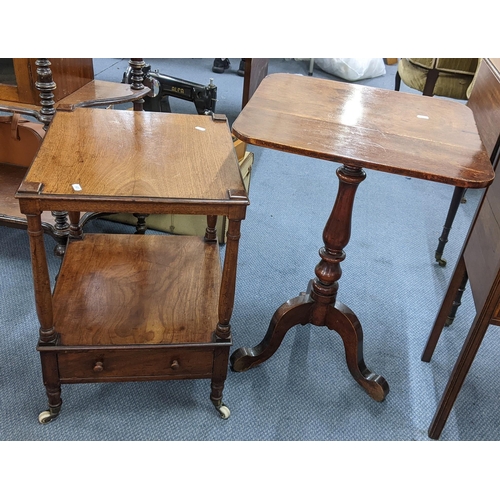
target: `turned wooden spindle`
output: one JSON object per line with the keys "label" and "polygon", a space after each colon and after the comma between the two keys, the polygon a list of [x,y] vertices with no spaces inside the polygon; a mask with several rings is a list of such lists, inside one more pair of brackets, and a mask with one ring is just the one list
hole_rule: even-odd
{"label": "turned wooden spindle", "polygon": [[146,220],[149,215],[147,214],[134,213],[133,216],[137,218],[136,229],[135,235],[136,234],[145,234],[147,227]]}
{"label": "turned wooden spindle", "polygon": [[67,214],[69,214],[70,223],[69,228],[69,237],[72,239],[82,239],[83,235],[83,229],[80,223],[80,212],[76,211],[71,211]]}
{"label": "turned wooden spindle", "polygon": [[[144,89],[144,75],[143,70],[145,63],[142,58],[132,58],[128,61],[131,68],[131,90],[140,90]],[[134,101],[133,106],[134,111],[143,111],[144,99],[139,99]]]}
{"label": "turned wooden spindle", "polygon": [[53,119],[55,112],[54,90],[56,89],[56,84],[55,84],[50,66],[51,66],[49,59],[37,59],[35,63],[37,67],[37,80],[35,83],[35,87],[40,93],[40,100],[41,106],[40,115],[40,119],[44,124],[44,128],[46,129]]}
{"label": "turned wooden spindle", "polygon": [[219,309],[218,308],[219,320],[215,332],[216,338],[225,340],[230,338],[231,333],[230,320],[232,315],[234,303],[236,277],[237,261],[239,241],[241,235],[240,232],[241,220],[230,220],[228,225],[226,251],[224,261],[225,261],[222,276],[220,292]]}
{"label": "turned wooden spindle", "polygon": [[[51,68],[51,64],[49,59],[37,59],[35,63],[37,67],[37,80],[34,87],[40,92],[40,101],[41,107],[39,115],[39,119],[43,122],[45,131],[47,130],[55,115],[55,109],[54,92],[56,88]],[[66,211],[51,211],[55,220],[54,229],[54,234],[63,236],[67,235],[69,230],[68,216]],[[54,248],[54,253],[59,256],[64,255],[64,245],[59,244]]]}
{"label": "turned wooden spindle", "polygon": [[37,315],[40,323],[40,343],[45,344],[50,344],[56,342],[57,336],[54,327],[51,286],[49,273],[45,255],[44,233],[42,228],[40,214],[29,214],[27,217],[28,232],[31,254],[40,258],[38,259],[32,258],[32,268],[35,292],[35,298]]}
{"label": "turned wooden spindle", "polygon": [[207,225],[205,235],[205,240],[208,241],[217,241],[216,225],[217,223],[217,216],[214,216],[210,215],[208,216],[207,217]]}
{"label": "turned wooden spindle", "polygon": [[333,209],[323,231],[323,237],[324,245],[319,252],[321,259],[315,269],[316,278],[313,280],[311,295],[315,301],[331,304],[335,304],[338,287],[338,281],[342,274],[340,263],[345,259],[344,249],[350,240],[352,212],[355,194],[358,186],[367,176],[362,169],[344,165],[336,170],[339,181],[339,191]]}

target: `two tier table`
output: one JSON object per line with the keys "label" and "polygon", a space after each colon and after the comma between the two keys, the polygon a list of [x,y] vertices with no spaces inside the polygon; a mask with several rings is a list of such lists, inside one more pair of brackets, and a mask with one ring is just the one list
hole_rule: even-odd
{"label": "two tier table", "polygon": [[[249,201],[243,184],[227,120],[223,115],[204,116],[100,109],[76,109],[71,113],[57,113],[36,158],[17,193],[21,211],[27,217],[37,314],[40,323],[38,347],[49,406],[38,418],[44,424],[58,416],[61,408],[61,384],[206,378],[211,380],[211,400],[223,418],[229,417],[229,409],[221,402],[232,338],[230,323],[234,301],[240,228]],[[80,212],[152,214],[200,214],[208,216],[205,238],[162,234],[94,234],[82,231],[79,222]],[[70,217],[70,236],[56,283],[52,289],[45,252],[41,215],[44,210],[68,210]],[[219,253],[215,225],[218,216],[227,218],[227,240],[223,263]]]}

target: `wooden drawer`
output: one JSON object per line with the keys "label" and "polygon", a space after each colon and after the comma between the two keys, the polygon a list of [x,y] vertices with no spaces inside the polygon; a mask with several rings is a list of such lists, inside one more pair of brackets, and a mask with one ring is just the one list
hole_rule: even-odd
{"label": "wooden drawer", "polygon": [[58,353],[58,362],[60,379],[62,383],[77,382],[89,382],[112,381],[182,379],[195,378],[211,378],[213,364],[214,348],[181,349],[174,348],[136,349],[97,349],[82,351],[64,351]]}

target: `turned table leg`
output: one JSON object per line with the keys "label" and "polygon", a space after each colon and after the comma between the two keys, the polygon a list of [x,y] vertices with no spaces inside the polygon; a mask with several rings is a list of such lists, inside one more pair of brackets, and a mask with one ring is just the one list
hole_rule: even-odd
{"label": "turned table leg", "polygon": [[466,189],[464,188],[455,187],[451,202],[449,208],[448,212],[442,232],[439,238],[439,242],[435,252],[435,259],[441,267],[446,266],[446,260],[442,258],[445,246],[448,241],[448,236],[452,227],[452,225],[461,202],[465,193]]}
{"label": "turned table leg", "polygon": [[457,302],[461,297],[460,287],[465,285],[467,277],[467,272],[465,262],[462,254],[458,261],[440,308],[435,320],[434,324],[423,351],[421,361],[429,362],[433,354],[443,329],[448,324],[450,324],[450,316],[456,314]]}
{"label": "turned table leg", "polygon": [[39,418],[40,423],[47,423],[54,419],[58,416],[62,404],[61,393],[61,386],[58,373],[57,354],[49,351],[44,351],[42,347],[55,345],[58,337],[54,327],[51,289],[44,242],[44,235],[41,223],[41,216],[37,215],[27,215],[28,233],[30,244],[32,266],[35,294],[36,311],[40,324],[38,348],[40,352],[43,378],[49,405],[49,409],[40,413]]}
{"label": "turned table leg", "polygon": [[[214,348],[214,361],[212,370],[210,399],[222,418],[227,419],[230,415],[230,410],[222,401],[222,396],[227,373],[229,353],[231,342],[231,329],[230,322],[233,310],[235,293],[238,249],[239,244],[241,220],[228,219],[227,244],[224,260],[219,299],[218,320],[214,333],[215,344],[220,344]],[[217,245],[216,225],[217,216],[208,216],[205,240]]]}
{"label": "turned table leg", "polygon": [[244,371],[256,366],[271,357],[278,348],[288,330],[298,324],[311,324],[317,326],[325,326],[330,330],[336,331],[342,338],[348,368],[353,377],[374,400],[383,402],[390,389],[384,378],[369,371],[363,360],[363,335],[360,323],[354,313],[344,305],[336,302],[338,283],[342,273],[340,264],[345,258],[344,248],[350,240],[352,210],[357,186],[365,179],[365,173],[361,168],[344,165],[337,170],[339,181],[339,189],[333,209],[323,232],[324,245],[319,252],[321,259],[315,269],[316,278],[311,282],[307,292],[286,302],[274,314],[265,337],[256,347],[250,348],[244,347],[237,350],[231,356],[231,368],[235,371]]}

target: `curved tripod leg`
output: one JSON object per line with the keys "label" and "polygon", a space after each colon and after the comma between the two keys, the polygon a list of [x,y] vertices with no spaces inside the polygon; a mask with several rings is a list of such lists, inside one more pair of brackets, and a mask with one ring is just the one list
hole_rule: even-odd
{"label": "curved tripod leg", "polygon": [[366,367],[363,357],[363,333],[361,325],[357,317],[350,308],[341,303],[337,302],[334,306],[330,306],[327,311],[325,323],[326,327],[337,332],[341,336],[344,346],[346,359],[349,371],[353,377],[371,398],[379,402],[383,401],[389,392],[389,385],[383,377],[372,372]]}
{"label": "curved tripod leg", "polygon": [[350,239],[352,211],[355,194],[358,186],[366,177],[362,168],[344,165],[336,169],[339,180],[339,188],[333,208],[323,233],[324,246],[318,251],[321,259],[315,269],[316,278],[310,282],[308,292],[285,303],[274,314],[265,337],[255,348],[241,348],[234,352],[230,359],[232,371],[245,371],[269,359],[279,347],[286,333],[290,328],[299,324],[312,324],[316,326],[325,326],[337,332],[343,340],[348,368],[355,379],[374,400],[383,401],[390,390],[384,378],[369,371],[364,362],[362,345],[363,335],[359,321],[352,311],[342,304],[335,305],[339,280],[342,274],[340,264],[345,258],[344,250]]}
{"label": "curved tripod leg", "polygon": [[299,324],[305,325],[309,323],[310,313],[315,304],[307,294],[302,294],[285,303],[277,309],[271,320],[268,330],[263,340],[256,346],[252,348],[244,347],[237,349],[230,357],[231,368],[233,371],[240,372],[248,370],[270,358],[279,347],[288,330]]}

